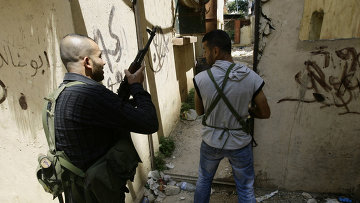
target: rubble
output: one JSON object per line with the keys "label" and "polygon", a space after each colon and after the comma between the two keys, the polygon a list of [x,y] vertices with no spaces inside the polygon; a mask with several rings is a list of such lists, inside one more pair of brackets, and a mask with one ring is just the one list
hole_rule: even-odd
{"label": "rubble", "polygon": [[276,194],[277,192],[278,194],[278,190],[277,190],[273,192],[272,192],[269,194],[263,195],[265,196],[257,197],[256,200],[257,202],[261,202],[270,198]]}
{"label": "rubble", "polygon": [[185,113],[184,118],[186,120],[192,121],[196,120],[198,116],[195,110],[193,109],[188,109],[190,110],[183,112]]}
{"label": "rubble", "polygon": [[309,193],[303,192],[302,195],[304,197],[307,199],[312,199],[312,197]]}
{"label": "rubble", "polygon": [[231,54],[233,58],[234,57],[242,57],[253,56],[253,48],[251,47],[241,47],[237,48],[232,48],[234,49]]}
{"label": "rubble", "polygon": [[327,198],[326,201],[326,203],[340,203],[337,199],[333,199]]}
{"label": "rubble", "polygon": [[173,163],[169,162],[171,163],[167,163],[166,166],[168,169],[173,169],[175,167]]}
{"label": "rubble", "polygon": [[[187,203],[192,202],[194,194],[194,190],[189,190],[188,185],[195,186],[182,180],[178,182],[172,179],[171,175],[166,175],[162,172],[156,171],[150,171],[148,175],[148,180],[144,190],[144,199],[143,203],[165,203],[182,202]],[[258,188],[255,188],[256,197],[257,202],[267,202],[267,200],[274,202],[280,202],[284,200],[291,202],[304,202],[311,203],[324,202],[328,203],[353,202],[357,201],[347,197],[334,195],[335,194],[323,194],[317,193],[297,192],[277,191],[262,190]],[[224,190],[219,186],[214,186],[211,190],[211,201],[216,202],[220,202],[225,199],[229,200],[229,202],[237,202],[237,197],[235,187],[231,187],[232,194],[228,188]],[[183,189],[180,188],[181,185]]]}
{"label": "rubble", "polygon": [[312,198],[310,199],[309,200],[308,198],[307,203],[317,203],[317,200]]}
{"label": "rubble", "polygon": [[[170,175],[166,175],[162,172],[160,172],[156,170],[148,172],[148,179],[144,192],[144,201],[146,197],[146,202],[152,202],[159,203],[163,202],[166,198],[168,196],[172,196],[180,194],[181,190],[186,190],[188,186],[194,187],[190,189],[196,188],[195,187],[195,186],[189,183],[183,182],[179,182],[177,183],[176,181],[172,180]],[[180,188],[179,184],[183,186],[183,189]],[[194,190],[190,190],[191,193]],[[184,199],[181,199],[183,196],[179,199],[182,200]],[[187,186],[186,188],[184,187]]]}
{"label": "rubble", "polygon": [[165,194],[168,196],[176,195],[180,193],[181,190],[180,187],[176,186],[168,185],[165,187]]}

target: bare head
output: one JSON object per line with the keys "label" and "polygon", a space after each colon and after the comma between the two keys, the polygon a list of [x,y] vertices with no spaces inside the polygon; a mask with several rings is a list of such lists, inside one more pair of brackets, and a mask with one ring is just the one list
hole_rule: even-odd
{"label": "bare head", "polygon": [[101,58],[101,52],[97,44],[90,38],[86,36],[75,34],[69,34],[62,39],[60,43],[60,51],[61,59],[66,68],[68,72],[77,73],[88,77],[98,82],[104,79],[103,72],[103,67],[105,63]]}

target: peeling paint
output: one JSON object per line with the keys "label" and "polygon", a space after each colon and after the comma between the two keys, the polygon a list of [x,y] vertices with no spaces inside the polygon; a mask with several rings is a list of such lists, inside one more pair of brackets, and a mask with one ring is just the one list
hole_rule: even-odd
{"label": "peeling paint", "polygon": [[[271,34],[273,29],[274,30],[275,30],[275,26],[273,24],[272,19],[265,14],[261,11],[260,21],[259,36],[259,48],[258,61],[260,61],[261,57],[263,55],[266,45],[267,39]],[[262,5],[261,7],[266,3],[270,1],[268,0],[264,1],[261,1]]]}

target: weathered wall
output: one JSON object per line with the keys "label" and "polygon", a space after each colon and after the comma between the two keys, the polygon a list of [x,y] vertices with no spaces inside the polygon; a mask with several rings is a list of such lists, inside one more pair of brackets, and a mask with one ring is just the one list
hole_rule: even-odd
{"label": "weathered wall", "polygon": [[251,29],[251,25],[247,25],[249,26],[243,26],[240,30],[240,45],[243,46],[249,45],[253,42],[251,41],[253,33],[250,31],[252,31]]}
{"label": "weathered wall", "polygon": [[359,59],[360,47],[360,39],[355,39],[311,42],[299,40],[299,30],[305,1],[297,1],[286,0],[282,1],[267,1],[262,8],[265,15],[261,21],[260,30],[261,34],[260,53],[262,53],[258,69],[265,82],[264,92],[267,96],[272,113],[271,118],[267,120],[255,120],[255,137],[259,145],[254,151],[255,158],[256,186],[283,188],[291,190],[300,190],[304,191],[346,193],[359,191],[360,175],[359,167],[360,163],[359,133],[360,107],[360,63]]}
{"label": "weathered wall", "polygon": [[46,152],[47,148],[45,137],[42,130],[41,115],[44,96],[60,83],[65,70],[62,65],[59,55],[58,44],[59,39],[68,32],[73,32],[69,1],[41,0],[24,1],[18,0],[10,1],[0,0],[1,25],[0,34],[0,140],[0,170],[1,174],[0,181],[1,187],[0,202],[51,202],[51,196],[45,193],[36,179],[35,172],[37,161],[37,154]]}
{"label": "weathered wall", "polygon": [[[0,202],[51,202],[51,195],[45,193],[36,179],[34,173],[36,166],[38,153],[47,151],[47,145],[41,124],[41,115],[44,96],[57,87],[61,83],[65,70],[59,56],[59,41],[66,34],[74,32],[87,35],[97,41],[106,61],[104,85],[111,90],[115,91],[124,75],[124,71],[133,60],[137,53],[138,47],[135,20],[130,1],[94,1],[90,3],[84,0],[60,1],[47,1],[39,0],[25,1],[11,1],[0,0],[2,6],[0,8],[1,13],[0,26],[4,28],[0,32],[0,140],[2,144],[0,148],[0,158],[2,175],[0,179],[1,187]],[[154,24],[161,27],[153,41],[148,54],[145,58],[147,62],[147,89],[151,92],[153,100],[157,108],[161,125],[159,136],[168,136],[179,118],[179,113],[181,102],[180,92],[185,92],[192,87],[192,68],[194,64],[194,50],[192,44],[181,47],[175,56],[171,41],[174,36],[172,25],[175,9],[174,1],[163,0],[159,1],[138,1],[140,13],[139,20],[142,44],[145,44],[148,38],[144,27],[152,28]],[[134,183],[129,183],[130,194],[126,196],[126,202],[137,202],[141,197],[142,191],[148,172],[151,168],[147,135],[132,134],[132,138],[143,161],[138,168]],[[153,138],[155,150],[158,151],[158,135],[154,133]],[[180,60],[187,60],[183,64]]]}
{"label": "weathered wall", "polygon": [[[302,40],[327,39],[358,38],[360,38],[360,13],[358,12],[360,9],[360,2],[357,0],[349,0],[345,1],[335,0],[305,0],[304,9],[299,38]],[[315,25],[318,28],[314,28]]]}
{"label": "weathered wall", "polygon": [[159,109],[159,114],[158,114],[163,131],[158,133],[162,136],[168,136],[179,118],[179,113],[181,102],[179,86],[179,82],[177,79],[174,56],[174,51],[172,43],[172,38],[174,37],[173,28],[174,13],[176,8],[176,5],[174,1],[162,0],[160,1],[143,1],[144,14],[141,19],[142,27],[160,26],[161,28],[156,35],[152,44],[150,47],[150,53],[148,58],[151,64],[148,64],[151,68],[147,73],[150,85],[150,91],[155,93],[156,92]]}
{"label": "weathered wall", "polygon": [[194,72],[193,72],[195,65],[194,49],[194,45],[192,43],[180,46],[175,46],[173,47],[174,51],[174,55],[176,71],[176,78],[178,82],[179,86],[179,90],[181,99],[181,102],[185,102],[186,99],[188,95],[189,90],[194,87],[193,82]]}
{"label": "weathered wall", "polygon": [[[116,91],[124,75],[124,70],[127,69],[136,56],[138,48],[136,33],[135,17],[130,4],[128,1],[115,1],[117,0],[103,2],[101,1],[93,1],[79,0],[79,3],[83,18],[87,34],[96,41],[103,52],[103,57],[106,61],[103,84],[111,90]],[[150,162],[148,140],[147,135],[132,134],[132,138],[143,163],[139,165],[134,183],[129,182],[128,186],[131,193],[126,194],[126,201],[131,202],[135,201],[139,198],[141,198],[141,191],[146,180],[147,174],[151,167]],[[156,141],[157,139],[157,134],[153,134]]]}
{"label": "weathered wall", "polygon": [[223,10],[224,6],[224,1],[220,0],[218,0],[217,3],[217,29],[224,29],[224,8]]}

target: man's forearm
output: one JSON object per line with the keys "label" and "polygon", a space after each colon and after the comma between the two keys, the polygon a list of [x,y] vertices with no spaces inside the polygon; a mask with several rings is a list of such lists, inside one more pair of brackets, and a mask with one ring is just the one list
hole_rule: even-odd
{"label": "man's forearm", "polygon": [[251,116],[255,118],[264,119],[269,118],[269,114],[266,113],[255,107],[253,107],[249,108],[249,111],[248,111]]}
{"label": "man's forearm", "polygon": [[195,93],[195,109],[198,115],[200,115],[204,114],[204,109],[202,101],[199,97],[196,91]]}

